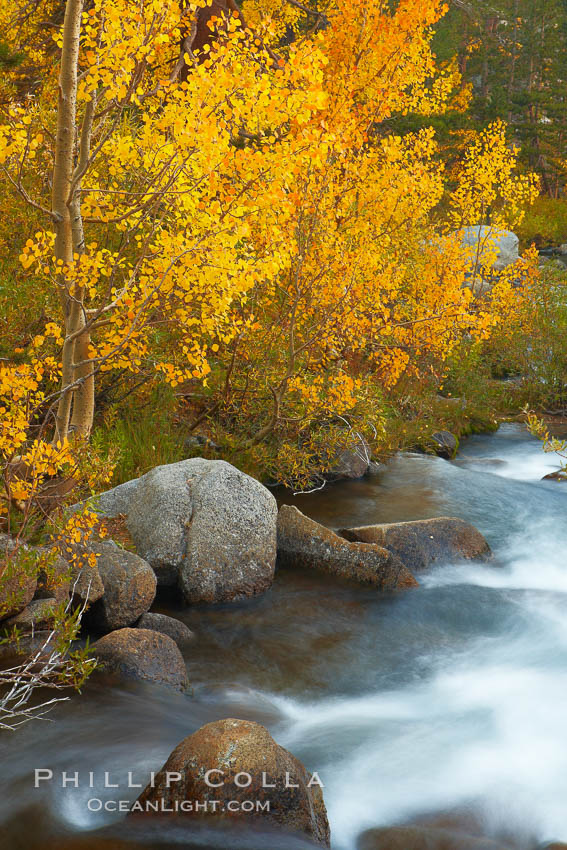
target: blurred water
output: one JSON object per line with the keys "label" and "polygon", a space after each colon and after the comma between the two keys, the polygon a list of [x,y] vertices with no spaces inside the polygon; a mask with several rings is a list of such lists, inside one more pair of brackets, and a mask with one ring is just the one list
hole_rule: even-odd
{"label": "blurred water", "polygon": [[[559,463],[518,426],[505,426],[496,434],[469,439],[455,464],[421,455],[395,458],[383,476],[328,488],[317,494],[287,499],[330,527],[448,515],[472,520],[487,536],[496,554],[492,564],[445,564],[422,576],[418,590],[390,596],[296,571],[278,573],[273,589],[264,596],[239,605],[172,611],[199,635],[186,656],[194,693],[187,697],[140,684],[105,687],[93,679],[85,693],[59,710],[53,723],[38,723],[5,740],[1,754],[0,822],[11,823],[4,835],[9,849],[34,846],[20,842],[22,835],[41,835],[58,828],[77,833],[121,819],[87,812],[88,797],[116,797],[116,790],[101,788],[104,770],[123,776],[128,769],[140,783],[164,761],[176,744],[205,722],[233,715],[260,722],[323,779],[335,850],[352,850],[362,829],[465,811],[472,813],[486,835],[505,836],[511,846],[530,848],[549,837],[567,838],[567,532],[567,485],[539,480]],[[95,788],[33,788],[33,768],[95,772]],[[238,840],[203,836],[190,847],[242,846]],[[159,847],[178,838],[161,834],[140,839],[140,846]],[[278,847],[277,839],[249,838],[245,847]],[[120,788],[120,798],[135,799],[140,790]]]}

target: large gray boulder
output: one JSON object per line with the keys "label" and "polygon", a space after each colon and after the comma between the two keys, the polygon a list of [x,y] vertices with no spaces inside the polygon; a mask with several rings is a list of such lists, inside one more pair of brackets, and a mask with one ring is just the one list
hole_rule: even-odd
{"label": "large gray boulder", "polygon": [[338,577],[360,583],[373,585],[384,591],[415,587],[418,583],[407,567],[394,555],[383,546],[372,543],[348,542],[329,529],[308,518],[293,506],[283,505],[280,509],[278,519],[278,565],[283,567],[311,569],[332,574]]}
{"label": "large gray boulder", "polygon": [[275,569],[277,505],[273,495],[260,483],[224,461],[192,458],[174,464],[158,467],[140,478],[102,494],[98,502],[98,511],[107,516],[125,515],[127,527],[139,554],[151,564],[161,585],[180,585],[186,603],[231,601],[262,593],[271,586]]}
{"label": "large gray boulder", "polygon": [[512,232],[495,227],[484,225],[476,225],[463,228],[458,234],[462,244],[467,250],[471,263],[476,263],[477,256],[479,265],[486,265],[489,255],[497,254],[492,266],[495,271],[500,271],[519,260],[519,238]]}
{"label": "large gray boulder", "polygon": [[95,657],[108,672],[119,674],[123,677],[149,681],[183,691],[187,688],[188,682],[186,666],[178,646],[170,637],[150,630],[134,628],[124,628],[105,635],[93,644],[93,652]]}
{"label": "large gray boulder", "polygon": [[491,550],[485,538],[473,525],[457,518],[442,517],[433,519],[341,529],[340,534],[349,541],[375,544],[385,548],[398,558],[413,572],[423,571],[435,562],[449,562],[455,560],[488,560],[491,556]]}
{"label": "large gray boulder", "polygon": [[[194,805],[185,809],[176,817],[201,819],[207,808],[206,801],[213,799],[220,802],[213,817],[223,820],[255,820],[261,823],[308,836],[318,844],[328,847],[330,842],[329,826],[321,787],[300,761],[276,742],[265,727],[251,721],[229,718],[207,724],[183,740],[171,754],[167,761],[133,806],[131,817],[151,816],[151,805],[157,805],[160,812],[173,812],[175,805],[187,801],[203,804],[198,808]],[[228,806],[231,801],[269,803],[264,810],[242,812]],[[167,779],[174,775],[181,778],[173,783]],[[211,788],[207,782],[215,783]]]}
{"label": "large gray boulder", "polygon": [[101,541],[94,545],[94,550],[97,556],[97,570],[104,588],[104,595],[88,609],[84,616],[84,623],[94,631],[107,632],[130,626],[149,610],[155,598],[157,581],[154,572],[148,563],[136,554],[120,548],[112,541]]}

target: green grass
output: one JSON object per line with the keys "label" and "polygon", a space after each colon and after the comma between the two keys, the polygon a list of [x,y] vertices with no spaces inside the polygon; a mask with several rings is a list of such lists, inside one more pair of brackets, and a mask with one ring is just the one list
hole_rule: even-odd
{"label": "green grass", "polygon": [[130,397],[127,403],[120,406],[111,408],[105,413],[103,422],[97,426],[93,434],[93,446],[104,456],[114,457],[116,464],[112,480],[114,486],[144,474],[156,466],[176,462],[188,456],[183,444],[187,435],[176,422],[175,399],[172,391],[169,387],[161,385],[154,388],[147,396]]}
{"label": "green grass", "polygon": [[522,223],[517,229],[517,234],[520,238],[523,250],[533,243],[539,248],[551,245],[558,246],[567,242],[567,198],[554,199],[541,195],[528,210]]}

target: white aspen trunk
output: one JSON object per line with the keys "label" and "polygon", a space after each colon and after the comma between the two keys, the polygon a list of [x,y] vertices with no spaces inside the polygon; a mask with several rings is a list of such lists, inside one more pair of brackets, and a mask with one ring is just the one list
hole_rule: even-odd
{"label": "white aspen trunk", "polygon": [[[74,352],[74,380],[80,382],[73,394],[71,425],[72,431],[76,436],[84,438],[90,434],[94,416],[94,379],[93,364],[89,362],[90,334],[88,327],[75,339]],[[85,244],[84,230],[81,210],[81,192],[82,178],[88,168],[91,148],[92,127],[96,108],[96,94],[93,93],[91,101],[87,104],[81,130],[78,161],[73,178],[72,196],[69,203],[73,240],[74,252],[79,255],[84,254]],[[82,308],[77,318],[79,329],[85,327],[85,314]],[[82,306],[84,299],[84,292],[80,291],[76,296]]]}
{"label": "white aspen trunk", "polygon": [[[71,196],[74,168],[76,129],[78,66],[83,0],[67,0],[63,29],[63,38],[58,97],[58,115],[52,197],[52,211],[54,216],[56,232],[55,251],[56,259],[69,267],[73,264],[74,245],[71,206]],[[65,337],[62,356],[62,395],[57,408],[55,441],[63,441],[68,438],[73,396],[72,386],[75,380],[75,339],[84,317],[81,293],[69,293],[68,283],[64,271],[60,276],[60,297],[64,315]]]}

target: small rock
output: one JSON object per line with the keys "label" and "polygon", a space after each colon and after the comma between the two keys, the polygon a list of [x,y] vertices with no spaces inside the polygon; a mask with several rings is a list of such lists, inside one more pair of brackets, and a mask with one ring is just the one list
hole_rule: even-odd
{"label": "small rock", "polygon": [[567,470],[558,470],[544,476],[541,480],[551,480],[560,482],[567,481]]}
{"label": "small rock", "polygon": [[220,446],[206,436],[198,434],[200,435],[191,435],[186,438],[184,442],[184,448],[189,451],[198,450],[206,447],[212,451],[220,451]]}
{"label": "small rock", "polygon": [[[0,533],[0,567],[3,571],[0,589],[0,621],[19,613],[32,601],[37,587],[37,575],[33,563],[22,565],[19,553],[12,558],[11,556],[15,551],[18,544],[8,535]],[[29,551],[27,547],[20,546],[25,552]]]}
{"label": "small rock", "polygon": [[434,445],[436,454],[440,457],[449,460],[454,458],[457,453],[459,445],[458,438],[450,432],[446,431],[439,431],[431,434],[431,439]]}
{"label": "small rock", "polygon": [[356,480],[363,477],[368,472],[372,453],[368,444],[362,436],[347,434],[346,445],[338,450],[336,457],[332,461],[331,468],[323,474],[324,479],[330,483],[346,480]]}
{"label": "small rock", "polygon": [[148,611],[155,598],[157,579],[148,563],[137,555],[119,547],[111,541],[97,543],[95,547],[97,556],[97,567],[104,589],[104,596],[94,603],[84,616],[84,621],[87,626],[95,631],[106,632],[132,625],[140,616]]}
{"label": "small rock", "polygon": [[376,586],[382,590],[393,590],[418,586],[416,580],[404,564],[394,555],[383,547],[373,544],[346,541],[329,529],[306,517],[294,506],[283,505],[280,509],[278,517],[278,565],[284,567],[293,567],[313,569],[333,574],[339,577]]}
{"label": "small rock", "polygon": [[106,635],[93,644],[94,656],[103,663],[105,668],[128,678],[146,680],[174,688],[181,691],[186,689],[188,685],[187,672],[183,658],[175,642],[168,636],[154,631],[136,628],[123,628]]}
{"label": "small rock", "polygon": [[436,829],[424,827],[411,827],[394,827],[368,830],[359,837],[357,844],[357,850],[511,850],[500,844],[489,839],[443,829]]}
{"label": "small rock", "polygon": [[472,525],[458,518],[441,517],[433,519],[396,523],[374,525],[355,528],[342,529],[340,533],[349,541],[376,544],[387,549],[397,557],[413,572],[427,569],[433,562],[457,560],[485,560],[491,557],[491,550],[483,535]]}
{"label": "small rock", "polygon": [[54,653],[59,653],[59,647],[58,643],[60,635],[54,634],[53,629],[39,629],[32,632],[22,633],[17,642],[10,641],[0,645],[0,656],[3,659],[7,657],[28,658],[33,655],[38,654],[38,661],[44,660],[48,658]]}
{"label": "small rock", "polygon": [[371,476],[375,476],[380,475],[384,473],[386,469],[386,464],[374,461],[371,461],[368,466],[367,475]]}
{"label": "small rock", "polygon": [[142,615],[136,623],[136,628],[148,629],[168,636],[174,640],[179,647],[183,646],[190,642],[194,639],[194,634],[184,623],[177,619],[158,613],[149,612]]}
{"label": "small rock", "polygon": [[55,612],[59,603],[56,598],[46,598],[30,602],[23,611],[5,621],[4,625],[9,628],[17,627],[21,632],[30,632],[39,629],[47,629],[51,628],[54,622]]}
{"label": "small rock", "polygon": [[[322,792],[319,785],[310,783],[311,778],[302,763],[289,752],[277,744],[264,727],[254,722],[236,719],[225,719],[205,725],[180,743],[155,778],[155,784],[146,788],[133,808],[133,816],[148,816],[148,803],[169,808],[181,801],[204,802],[213,798],[222,804],[231,801],[247,801],[270,802],[269,811],[244,813],[218,810],[214,816],[223,819],[241,821],[252,819],[297,833],[303,833],[328,848],[330,840],[329,827]],[[187,818],[202,817],[202,812],[186,811],[181,816]],[[167,783],[167,773],[181,775],[181,781]],[[209,770],[209,780],[219,787],[210,788],[204,779]],[[246,783],[246,787],[239,787],[235,780]],[[263,787],[268,784],[276,787]]]}

